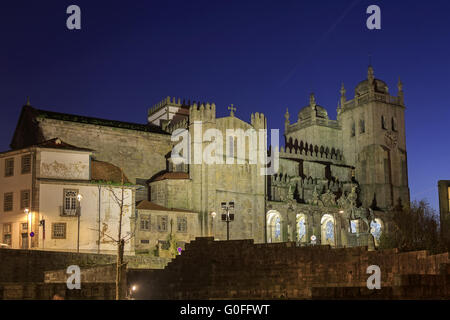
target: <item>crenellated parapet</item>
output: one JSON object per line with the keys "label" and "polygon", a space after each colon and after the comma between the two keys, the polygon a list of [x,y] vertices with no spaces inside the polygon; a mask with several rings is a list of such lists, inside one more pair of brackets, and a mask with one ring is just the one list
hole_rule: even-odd
{"label": "crenellated parapet", "polygon": [[190,100],[184,100],[186,99],[181,100],[181,98],[171,97],[166,97],[165,99],[154,105],[148,109],[148,116],[149,116],[162,109],[167,106],[182,107],[189,107],[191,103]]}
{"label": "crenellated parapet", "polygon": [[198,104],[195,102],[190,106],[189,111],[189,120],[191,124],[194,121],[211,122],[215,122],[216,120],[216,107],[215,103],[210,104],[209,102],[205,103],[200,103]]}
{"label": "crenellated parapet", "polygon": [[320,161],[328,160],[334,163],[340,164],[344,164],[344,158],[341,150],[340,149],[325,147],[327,146],[321,146],[300,142],[300,145],[296,140],[293,144],[291,140],[287,142],[286,147],[281,147],[279,154],[281,158],[299,159],[315,161],[319,160]]}
{"label": "crenellated parapet", "polygon": [[267,120],[263,113],[259,113],[257,112],[253,114],[251,114],[251,124],[256,130],[263,129],[267,129]]}

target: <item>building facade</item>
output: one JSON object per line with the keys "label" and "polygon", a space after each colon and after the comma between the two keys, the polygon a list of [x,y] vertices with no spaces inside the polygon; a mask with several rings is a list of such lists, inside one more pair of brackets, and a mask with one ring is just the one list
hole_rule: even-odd
{"label": "building facade", "polygon": [[[216,104],[192,102],[168,97],[148,110],[147,124],[137,124],[63,114],[24,106],[11,145],[14,151],[58,136],[68,143],[94,150],[91,155],[98,161],[105,161],[122,168],[132,183],[142,186],[134,198],[149,207],[159,206],[159,212],[189,212],[189,219],[195,219],[192,236],[211,235],[219,239],[226,239],[226,226],[221,220],[222,203],[235,202],[234,220],[230,225],[231,239],[253,239],[257,242],[295,241],[306,244],[328,244],[334,246],[376,245],[381,232],[388,232],[393,207],[409,204],[409,195],[404,113],[405,109],[403,87],[399,80],[397,97],[390,95],[385,82],[375,78],[373,68],[369,66],[366,79],[356,85],[354,97],[348,101],[345,86],[341,86],[337,120],[330,119],[325,108],[317,104],[315,95],[311,94],[308,105],[298,110],[297,118],[293,124],[288,110],[285,114],[284,146],[267,148],[268,137],[258,133],[267,128],[267,118],[256,111],[248,123],[235,116],[236,109],[231,105],[229,117],[216,118]],[[151,236],[144,231],[135,240],[135,246],[145,247],[147,239],[153,245],[164,240],[163,235]],[[184,155],[185,162],[174,161],[172,153],[182,143],[190,147]],[[278,170],[268,175],[260,174],[268,162]],[[138,208],[136,221],[140,221],[140,215],[147,215],[144,208]],[[264,154],[255,163],[253,154]]]}
{"label": "building facade", "polygon": [[[69,145],[57,137],[33,146],[1,153],[0,158],[0,222],[2,235],[1,242],[13,248],[68,251],[111,253],[116,252],[116,244],[112,239],[117,238],[120,211],[119,204],[123,202],[123,215],[122,232],[123,236],[133,233],[135,187],[130,185],[122,186],[120,168],[105,162],[92,160],[92,150]],[[128,241],[125,246],[125,252],[130,255],[134,250],[133,242]],[[124,183],[128,182],[124,176]],[[122,201],[122,191],[124,196]]]}

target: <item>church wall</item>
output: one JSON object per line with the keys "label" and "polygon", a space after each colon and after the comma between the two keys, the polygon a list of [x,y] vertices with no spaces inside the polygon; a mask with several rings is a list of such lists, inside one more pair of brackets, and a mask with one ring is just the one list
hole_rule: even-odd
{"label": "church wall", "polygon": [[319,125],[312,125],[298,130],[293,132],[289,132],[286,136],[286,139],[288,142],[291,137],[294,143],[297,138],[299,145],[301,140],[305,145],[305,143],[316,145],[320,148],[322,145],[325,149],[327,146],[330,150],[333,148],[342,150],[342,137],[341,130]]}
{"label": "church wall", "polygon": [[[134,183],[137,178],[148,179],[155,174],[166,168],[165,156],[171,149],[170,135],[166,135],[137,131],[84,124],[72,122],[49,119],[39,119],[40,127],[46,140],[58,137],[67,143],[92,149],[94,150],[93,156],[98,160],[109,162],[117,166],[122,167],[126,176]],[[125,153],[123,157],[119,152]]]}

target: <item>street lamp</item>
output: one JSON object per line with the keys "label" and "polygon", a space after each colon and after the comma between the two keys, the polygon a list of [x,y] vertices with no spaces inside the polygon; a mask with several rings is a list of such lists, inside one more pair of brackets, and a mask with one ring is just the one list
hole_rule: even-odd
{"label": "street lamp", "polygon": [[211,212],[211,222],[210,235],[213,236],[213,223],[214,219],[216,216],[216,212]]}
{"label": "street lamp", "polygon": [[230,213],[230,211],[234,211],[234,202],[230,202],[229,201],[228,206],[226,202],[222,202],[221,205],[223,212],[221,216],[223,222],[226,222],[227,226],[227,240],[229,240],[229,223],[233,221],[234,221],[234,213]]}
{"label": "street lamp", "polygon": [[78,194],[77,197],[78,204],[77,209],[77,216],[78,224],[77,229],[78,227],[77,238],[77,253],[79,253],[79,249],[80,235],[80,222],[81,206],[81,202],[82,198],[83,198],[81,194]]}

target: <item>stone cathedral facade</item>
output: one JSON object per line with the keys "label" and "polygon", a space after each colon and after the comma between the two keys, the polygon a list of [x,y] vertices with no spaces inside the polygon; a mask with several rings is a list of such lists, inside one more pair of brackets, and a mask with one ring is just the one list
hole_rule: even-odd
{"label": "stone cathedral facade", "polygon": [[[196,236],[213,236],[217,239],[226,239],[226,226],[221,220],[221,203],[233,201],[235,205],[235,220],[230,225],[231,239],[253,239],[257,242],[295,241],[301,244],[329,244],[336,247],[364,245],[375,246],[381,232],[389,232],[390,210],[395,206],[409,204],[404,112],[405,108],[402,85],[399,80],[397,97],[390,95],[386,83],[374,77],[373,67],[369,67],[367,77],[356,86],[352,99],[347,99],[346,90],[342,84],[336,120],[329,119],[326,109],[318,104],[312,93],[308,105],[300,109],[290,108],[285,114],[284,145],[278,149],[268,148],[258,140],[258,152],[264,145],[264,152],[270,155],[279,155],[279,171],[267,176],[259,174],[263,165],[250,163],[248,151],[239,164],[209,164],[203,163],[175,164],[171,158],[171,152],[176,142],[171,138],[177,129],[187,129],[191,137],[195,136],[194,124],[201,121],[203,133],[212,128],[223,132],[223,148],[238,148],[234,139],[228,140],[226,129],[258,130],[267,128],[267,118],[256,111],[248,122],[236,117],[232,106],[230,116],[217,118],[215,103],[196,103],[168,97],[149,109],[146,124],[140,124],[70,115],[35,108],[27,104],[23,109],[11,145],[11,149],[18,149],[58,137],[70,145],[91,149],[94,160],[109,162],[123,169],[127,177],[133,184],[142,186],[136,192],[136,219],[140,219],[140,208],[144,208],[148,214],[148,231],[157,234],[151,241],[145,240],[145,233],[138,233],[134,241],[136,248],[154,247],[167,228],[161,230],[159,217],[153,217],[152,212],[179,212],[189,215],[193,223],[183,229],[192,238]],[[192,151],[199,147],[191,138]],[[202,147],[207,148],[210,142],[201,140]]]}

